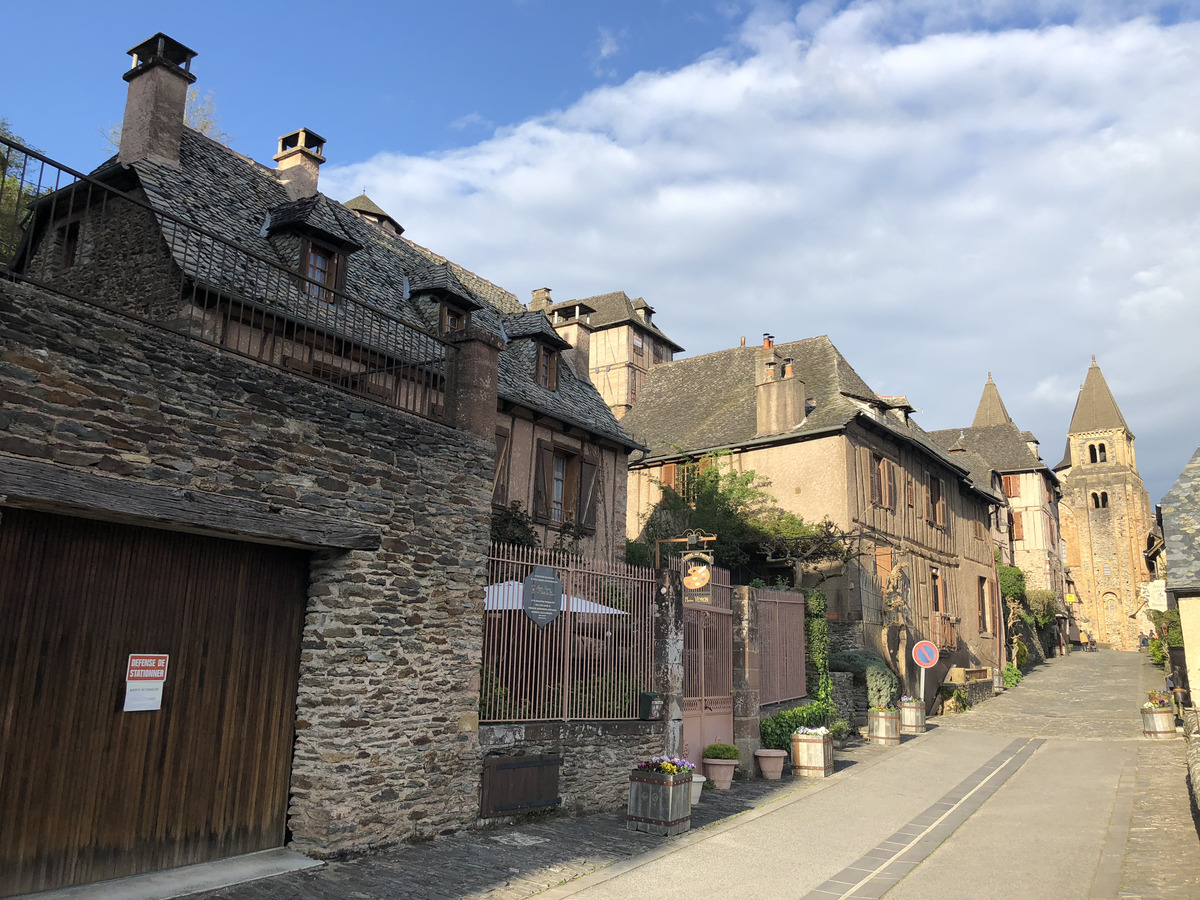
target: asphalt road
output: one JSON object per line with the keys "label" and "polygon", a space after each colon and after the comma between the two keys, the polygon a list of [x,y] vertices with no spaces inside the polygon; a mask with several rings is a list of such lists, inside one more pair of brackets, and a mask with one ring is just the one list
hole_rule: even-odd
{"label": "asphalt road", "polygon": [[1142,737],[1138,708],[1148,688],[1160,686],[1160,675],[1138,654],[1102,651],[1054,660],[1031,673],[1021,685],[962,715],[933,719],[930,732],[838,775],[821,790],[800,792],[754,812],[714,826],[647,857],[637,858],[548,891],[544,897],[627,898],[771,897],[829,900],[836,897],[939,898],[1200,898],[1200,846],[1187,795],[1183,738],[1153,741]]}

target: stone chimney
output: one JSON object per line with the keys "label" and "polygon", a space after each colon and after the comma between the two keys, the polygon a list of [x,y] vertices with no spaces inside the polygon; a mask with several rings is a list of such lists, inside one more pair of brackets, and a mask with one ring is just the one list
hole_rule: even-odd
{"label": "stone chimney", "polygon": [[133,57],[133,67],[122,76],[129,84],[117,159],[126,165],[148,158],[175,167],[179,166],[180,146],[188,89],[197,79],[190,71],[190,62],[198,54],[160,32],[127,52]]}
{"label": "stone chimney", "polygon": [[551,288],[543,287],[532,290],[531,301],[529,307],[530,311],[544,310],[548,310],[552,304],[551,297]]}
{"label": "stone chimney", "polygon": [[756,391],[757,437],[784,433],[793,429],[804,421],[806,414],[806,394],[804,382],[794,376],[793,359],[780,357],[771,336],[764,336],[763,346],[755,351],[756,361]]}
{"label": "stone chimney", "polygon": [[277,177],[283,183],[292,201],[315,196],[318,191],[318,169],[325,159],[322,153],[325,140],[310,129],[303,128],[279,138],[279,151],[273,158],[277,163]]}

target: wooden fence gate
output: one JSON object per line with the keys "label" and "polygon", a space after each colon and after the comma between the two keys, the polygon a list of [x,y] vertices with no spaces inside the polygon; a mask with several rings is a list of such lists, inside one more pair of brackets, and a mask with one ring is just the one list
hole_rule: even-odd
{"label": "wooden fence gate", "polygon": [[733,673],[732,591],[729,570],[713,567],[709,585],[697,590],[684,589],[684,615],[683,756],[698,762],[705,746],[715,742],[733,743]]}

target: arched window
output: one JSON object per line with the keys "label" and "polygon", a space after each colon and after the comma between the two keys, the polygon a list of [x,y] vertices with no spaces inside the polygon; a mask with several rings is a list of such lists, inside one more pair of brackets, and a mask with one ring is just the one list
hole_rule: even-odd
{"label": "arched window", "polygon": [[1093,492],[1091,496],[1094,508],[1100,508],[1100,498],[1097,493]]}
{"label": "arched window", "polygon": [[1099,504],[1100,508],[1108,508],[1108,496],[1106,492],[1101,492],[1099,500]]}
{"label": "arched window", "polygon": [[1101,443],[1098,447],[1098,461],[1102,463],[1106,461],[1106,448],[1105,444]]}
{"label": "arched window", "polygon": [[1097,450],[1094,444],[1089,446],[1089,458],[1091,463],[1097,463]]}

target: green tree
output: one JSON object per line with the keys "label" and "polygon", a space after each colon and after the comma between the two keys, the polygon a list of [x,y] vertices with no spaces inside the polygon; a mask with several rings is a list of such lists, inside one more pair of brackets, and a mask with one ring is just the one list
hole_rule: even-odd
{"label": "green tree", "polygon": [[[30,164],[37,165],[27,154],[18,151],[5,143],[0,143],[0,159],[3,170],[0,185],[0,269],[6,268],[10,264],[18,246],[21,234],[20,227],[27,203],[35,195],[28,189],[28,182],[36,178],[36,173],[29,172]],[[38,152],[37,148],[29,147],[25,140],[13,131],[7,119],[0,118],[0,138]]]}
{"label": "green tree", "polygon": [[828,520],[814,524],[780,508],[767,489],[771,484],[752,470],[739,473],[730,463],[729,454],[713,453],[678,466],[675,486],[658,483],[664,496],[648,517],[642,534],[646,547],[653,547],[656,540],[674,537],[692,529],[717,536],[708,546],[718,564],[734,569],[784,564],[797,573],[840,565],[853,556],[847,534]]}

